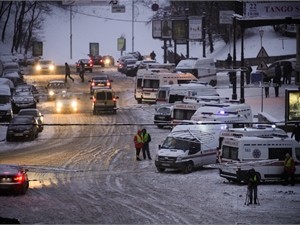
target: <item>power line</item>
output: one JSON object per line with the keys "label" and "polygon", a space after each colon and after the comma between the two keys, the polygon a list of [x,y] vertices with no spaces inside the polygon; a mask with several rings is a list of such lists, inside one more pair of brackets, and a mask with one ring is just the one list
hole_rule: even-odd
{"label": "power line", "polygon": [[[125,22],[132,22],[132,19],[120,19],[108,17],[97,16],[97,15],[87,13],[78,11],[73,9],[72,12],[75,13],[82,15],[96,18],[106,20],[116,21]],[[57,7],[66,11],[68,11],[70,10],[64,7],[61,7],[57,5],[50,3],[49,4],[56,7]],[[149,21],[135,20],[134,21],[134,22],[139,23],[149,23]]]}

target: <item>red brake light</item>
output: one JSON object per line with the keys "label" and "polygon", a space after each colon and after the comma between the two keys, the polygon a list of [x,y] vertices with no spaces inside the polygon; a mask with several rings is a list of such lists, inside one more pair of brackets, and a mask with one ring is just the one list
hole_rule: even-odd
{"label": "red brake light", "polygon": [[24,178],[23,174],[18,174],[18,176],[14,177],[14,181],[21,182],[25,179]]}

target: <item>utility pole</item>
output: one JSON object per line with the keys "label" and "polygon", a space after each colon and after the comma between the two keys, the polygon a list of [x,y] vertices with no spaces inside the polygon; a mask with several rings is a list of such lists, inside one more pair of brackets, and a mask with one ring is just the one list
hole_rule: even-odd
{"label": "utility pole", "polygon": [[70,5],[70,59],[72,59],[72,5]]}

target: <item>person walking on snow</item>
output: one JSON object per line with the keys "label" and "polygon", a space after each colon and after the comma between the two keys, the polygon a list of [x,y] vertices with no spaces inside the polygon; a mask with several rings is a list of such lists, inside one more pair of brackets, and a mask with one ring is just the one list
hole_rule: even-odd
{"label": "person walking on snow", "polygon": [[257,177],[255,169],[250,169],[248,172],[248,187],[247,185],[248,190],[248,194],[249,200],[248,204],[252,204],[253,200],[253,196],[254,198],[254,204],[257,204],[257,186],[259,182],[258,177]]}
{"label": "person walking on snow", "polygon": [[84,78],[85,68],[83,61],[81,59],[79,67],[79,75],[80,77],[82,82],[84,82]]}
{"label": "person walking on snow", "polygon": [[74,79],[71,77],[70,72],[70,68],[67,62],[65,62],[65,81],[67,84],[67,80],[68,76],[74,83]]}
{"label": "person walking on snow", "polygon": [[295,176],[294,174],[296,170],[295,163],[293,159],[289,153],[286,153],[286,157],[284,163],[284,167],[283,178],[284,180],[283,185],[287,185],[290,177],[290,182],[293,187],[295,183]]}
{"label": "person walking on snow", "polygon": [[136,159],[137,161],[141,161],[140,157],[139,159],[140,152],[143,147],[143,138],[141,130],[138,130],[134,137],[134,142],[136,150]]}
{"label": "person walking on snow", "polygon": [[144,161],[146,159],[146,155],[150,161],[152,159],[150,155],[149,143],[151,142],[151,137],[149,133],[148,134],[146,129],[142,129],[142,133],[143,145],[142,149]]}

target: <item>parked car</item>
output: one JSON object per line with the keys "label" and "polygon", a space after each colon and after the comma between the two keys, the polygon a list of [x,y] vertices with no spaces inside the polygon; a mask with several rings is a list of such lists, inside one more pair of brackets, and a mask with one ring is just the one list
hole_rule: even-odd
{"label": "parked car", "polygon": [[38,101],[39,103],[39,93],[37,89],[34,85],[30,84],[21,84],[15,87],[15,92],[28,92],[32,93],[32,94],[34,97],[37,103]]}
{"label": "parked car", "polygon": [[75,63],[76,65],[76,72],[79,72],[80,70],[80,62],[82,61],[84,64],[85,71],[88,71],[92,73],[93,71],[93,60],[91,59],[80,59]]}
{"label": "parked car", "polygon": [[36,108],[36,101],[32,93],[28,91],[24,91],[17,89],[16,90],[13,94],[12,99],[12,108],[14,113],[17,113],[21,110],[19,109],[32,108]]}
{"label": "parked car", "polygon": [[[286,64],[290,64],[292,67],[292,71],[295,71],[296,65],[296,58],[291,58],[289,59],[279,60],[274,62],[269,65],[267,70],[264,70],[264,72],[268,77],[273,78],[275,75],[275,67],[277,63],[279,63],[282,71],[283,71],[283,66]],[[292,73],[293,75],[293,72]]]}
{"label": "parked car", "polygon": [[64,94],[66,94],[69,87],[65,81],[61,80],[50,80],[47,85],[46,88],[48,92],[47,98],[49,99],[47,100],[53,100],[58,96]]}
{"label": "parked car", "polygon": [[35,72],[40,74],[47,73],[55,73],[56,69],[55,63],[51,60],[40,60],[35,64],[34,68],[35,66]]}
{"label": "parked car", "polygon": [[101,65],[102,67],[102,56],[98,55],[99,56],[94,56],[90,55],[90,57],[93,63],[93,65]]}
{"label": "parked car", "polygon": [[34,116],[37,121],[38,121],[39,131],[40,132],[42,132],[44,128],[44,115],[38,110],[40,109],[34,108],[29,108],[27,109],[21,109],[18,114],[20,116],[26,115],[29,116]]}
{"label": "parked car", "polygon": [[7,73],[17,72],[18,74],[23,75],[24,73],[23,69],[21,68],[17,62],[13,62],[9,61],[10,62],[4,62],[3,65],[3,75]]}
{"label": "parked car", "polygon": [[6,141],[11,142],[9,141],[20,140],[27,140],[32,141],[38,137],[39,129],[38,121],[36,120],[34,116],[16,116],[11,119],[11,120],[8,126],[6,136]]}
{"label": "parked car", "polygon": [[15,87],[22,84],[25,84],[26,82],[24,78],[24,76],[19,73],[15,71],[15,72],[4,73],[2,77],[2,78],[6,78],[12,81]]}
{"label": "parked car", "polygon": [[112,80],[111,81],[107,75],[97,75],[99,76],[94,76],[90,81],[89,79],[90,87],[90,94],[93,94],[95,90],[103,88],[111,88],[111,84]]}
{"label": "parked car", "polygon": [[29,180],[27,174],[27,170],[20,166],[11,164],[0,164],[0,190],[3,191],[10,191],[14,193],[15,194],[20,194],[22,195],[26,193],[29,187]]}

